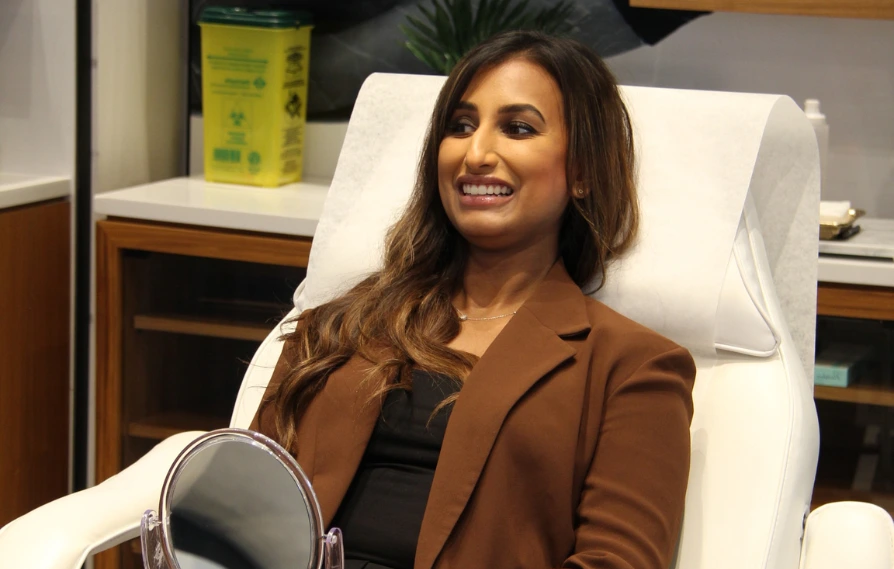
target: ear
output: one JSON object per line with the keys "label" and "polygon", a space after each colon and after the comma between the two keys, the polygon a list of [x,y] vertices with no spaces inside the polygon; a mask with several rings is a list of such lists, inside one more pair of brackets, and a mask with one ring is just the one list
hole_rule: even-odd
{"label": "ear", "polygon": [[569,186],[570,197],[580,199],[586,196],[590,192],[583,178],[580,165],[570,165],[569,168],[572,174],[567,176],[567,180],[575,180]]}

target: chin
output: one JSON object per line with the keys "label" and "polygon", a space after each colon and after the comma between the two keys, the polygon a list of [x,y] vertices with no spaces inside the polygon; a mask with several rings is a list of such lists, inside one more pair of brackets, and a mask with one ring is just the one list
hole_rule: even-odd
{"label": "chin", "polygon": [[489,251],[497,251],[511,248],[513,242],[504,231],[461,232],[460,233],[469,244],[471,246],[478,249]]}
{"label": "chin", "polygon": [[500,238],[506,235],[508,231],[503,227],[499,227],[488,224],[464,224],[460,223],[456,228],[464,238],[471,243],[481,240],[490,240]]}

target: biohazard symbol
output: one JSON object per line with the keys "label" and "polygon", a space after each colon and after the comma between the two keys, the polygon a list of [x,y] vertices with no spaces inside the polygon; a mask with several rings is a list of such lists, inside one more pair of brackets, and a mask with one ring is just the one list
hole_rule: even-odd
{"label": "biohazard symbol", "polygon": [[299,116],[302,108],[302,102],[297,92],[292,91],[289,95],[285,108],[291,118],[295,118]]}

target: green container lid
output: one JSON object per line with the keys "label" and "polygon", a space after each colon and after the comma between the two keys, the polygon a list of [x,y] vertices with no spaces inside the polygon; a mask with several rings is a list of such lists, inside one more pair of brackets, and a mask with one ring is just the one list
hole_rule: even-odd
{"label": "green container lid", "polygon": [[312,17],[308,12],[292,10],[251,10],[243,8],[225,7],[206,7],[200,15],[199,24],[204,23],[284,29],[312,25]]}

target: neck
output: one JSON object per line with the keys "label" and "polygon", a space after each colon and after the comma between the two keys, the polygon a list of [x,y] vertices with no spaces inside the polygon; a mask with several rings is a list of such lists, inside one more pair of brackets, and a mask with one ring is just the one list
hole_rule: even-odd
{"label": "neck", "polygon": [[470,252],[466,265],[462,288],[454,297],[454,304],[462,313],[472,317],[477,316],[488,316],[513,312],[518,309],[531,294],[556,261],[555,254],[547,254],[529,250],[508,255],[504,253],[496,254],[480,250]]}

